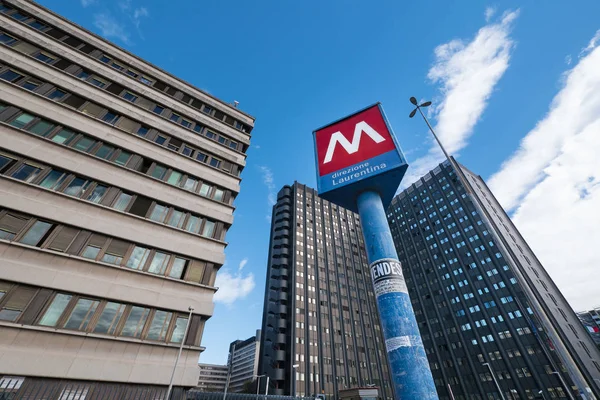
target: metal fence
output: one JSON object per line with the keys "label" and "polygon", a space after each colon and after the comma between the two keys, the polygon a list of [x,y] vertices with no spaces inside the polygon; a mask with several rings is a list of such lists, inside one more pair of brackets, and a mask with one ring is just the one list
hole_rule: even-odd
{"label": "metal fence", "polygon": [[[166,400],[167,388],[162,386],[125,384],[105,382],[95,382],[37,378],[9,376],[0,376],[0,400]],[[169,400],[187,400],[187,390],[175,387],[173,390]]]}
{"label": "metal fence", "polygon": [[187,399],[189,400],[314,400],[314,397],[300,397],[276,395],[253,394],[239,393],[227,393],[225,399],[224,398],[224,392],[202,392],[192,389],[187,394]]}

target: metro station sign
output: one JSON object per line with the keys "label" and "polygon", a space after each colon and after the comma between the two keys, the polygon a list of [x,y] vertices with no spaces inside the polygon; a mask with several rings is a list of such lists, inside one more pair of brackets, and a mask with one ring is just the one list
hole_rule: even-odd
{"label": "metro station sign", "polygon": [[408,166],[383,111],[381,104],[377,103],[342,119],[313,131],[317,169],[317,183],[319,195],[327,200],[356,212],[356,197],[361,191],[372,190],[380,192],[385,208],[390,203]]}

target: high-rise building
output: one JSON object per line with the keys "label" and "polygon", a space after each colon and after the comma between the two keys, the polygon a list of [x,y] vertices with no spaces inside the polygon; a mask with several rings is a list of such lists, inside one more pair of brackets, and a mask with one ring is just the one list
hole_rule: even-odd
{"label": "high-rise building", "polygon": [[337,395],[338,391],[345,388],[374,385],[380,388],[379,392],[383,398],[392,396],[388,365],[358,215],[319,198],[316,191],[299,183],[281,188],[273,209],[268,268],[266,282],[259,367],[260,374],[267,374],[272,382],[268,391],[277,394],[307,395],[318,394]]}
{"label": "high-rise building", "polygon": [[468,183],[465,188],[449,162],[445,162],[395,197],[388,211],[388,217],[411,298],[440,399],[500,399],[498,385],[506,399],[519,399],[567,397],[565,386],[572,387],[578,376],[582,376],[584,392],[593,391],[598,397],[599,389],[596,381],[600,376],[600,353],[559,290],[493,195],[480,177],[461,166],[462,179]]}
{"label": "high-rise building", "polygon": [[197,386],[195,389],[205,392],[224,392],[227,381],[227,378],[229,369],[228,365],[222,365],[206,364],[198,363],[199,371],[199,376]]}
{"label": "high-rise building", "polygon": [[[0,373],[28,381],[58,378],[65,384],[76,381],[147,385],[164,391],[168,385],[181,340],[185,345],[175,378],[175,386],[196,387],[203,323],[212,315],[215,275],[224,261],[225,235],[233,220],[233,201],[237,196],[254,118],[28,0],[0,0],[0,360]],[[194,309],[188,322],[188,306]],[[188,337],[183,337],[189,321]]]}
{"label": "high-rise building", "polygon": [[237,340],[231,343],[229,349],[228,365],[231,367],[231,373],[228,391],[233,392],[241,392],[247,382],[253,382],[258,374],[258,360],[260,349],[260,344],[261,330],[257,330],[256,335],[244,340]]}
{"label": "high-rise building", "polygon": [[581,312],[577,313],[577,316],[596,344],[596,345],[600,347],[600,308],[595,308],[589,311]]}

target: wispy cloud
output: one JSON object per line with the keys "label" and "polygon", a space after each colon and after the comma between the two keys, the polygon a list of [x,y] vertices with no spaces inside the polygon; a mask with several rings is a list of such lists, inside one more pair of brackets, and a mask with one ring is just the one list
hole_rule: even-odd
{"label": "wispy cloud", "polygon": [[580,55],[578,56],[582,57],[586,55],[594,49],[595,49],[600,42],[600,30],[597,30],[595,34],[590,40],[587,46],[581,50]]}
{"label": "wispy cloud", "polygon": [[94,16],[94,24],[100,31],[101,35],[107,38],[112,38],[117,39],[121,41],[126,44],[130,44],[131,43],[129,34],[125,28],[115,17],[108,13],[99,13]]}
{"label": "wispy cloud", "polygon": [[560,77],[562,87],[553,100],[548,112],[522,140],[518,149],[489,180],[489,185],[505,209],[514,211],[515,223],[575,309],[582,309],[593,306],[598,302],[597,289],[588,282],[600,281],[600,255],[593,250],[600,241],[600,233],[597,222],[600,206],[600,128],[600,49],[596,46],[600,39],[598,31],[583,52],[576,65]]}
{"label": "wispy cloud", "polygon": [[565,62],[567,65],[571,65],[572,61],[572,57],[571,55],[567,55],[565,58]]}
{"label": "wispy cloud", "polygon": [[244,276],[242,272],[243,267],[241,262],[240,264],[241,268],[238,268],[238,271],[234,273],[222,269],[217,274],[215,286],[219,288],[214,297],[214,302],[223,303],[230,306],[236,301],[244,298],[250,294],[255,287],[254,275],[250,273]]}
{"label": "wispy cloud", "polygon": [[496,7],[487,7],[484,14],[486,23],[488,23],[492,18],[495,14],[497,10]]}
{"label": "wispy cloud", "polygon": [[246,265],[248,261],[248,258],[243,258],[238,267],[238,271],[242,271],[243,269]]}
{"label": "wispy cloud", "polygon": [[133,21],[136,28],[139,28],[142,18],[150,16],[149,15],[149,11],[144,7],[139,7],[134,10],[133,15]]}
{"label": "wispy cloud", "polygon": [[[276,187],[274,182],[274,178],[272,170],[266,166],[258,166],[259,170],[261,171],[263,183],[267,187],[268,191],[267,201],[268,201],[269,208],[276,204]],[[266,216],[267,221],[270,222],[271,218],[270,211]]]}
{"label": "wispy cloud", "polygon": [[96,3],[96,0],[81,0],[81,5],[84,7],[88,7],[88,6],[93,4]]}
{"label": "wispy cloud", "polygon": [[[500,79],[508,68],[512,50],[514,43],[510,36],[512,23],[518,16],[519,11],[505,12],[498,21],[486,25],[480,29],[472,40],[466,43],[461,40],[453,40],[435,48],[435,61],[428,73],[428,77],[432,82],[440,85],[440,98],[435,102],[439,105],[432,110],[433,116],[437,119],[436,132],[444,145],[450,153],[455,153],[466,146],[475,126],[487,106],[487,102]],[[431,143],[427,154],[410,163],[410,167],[407,176],[404,180],[406,186],[410,185],[443,160],[443,156],[437,145]]]}

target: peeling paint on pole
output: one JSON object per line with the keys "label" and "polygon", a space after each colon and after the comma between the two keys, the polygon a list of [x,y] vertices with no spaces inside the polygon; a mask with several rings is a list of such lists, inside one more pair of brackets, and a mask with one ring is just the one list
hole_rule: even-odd
{"label": "peeling paint on pole", "polygon": [[318,189],[320,197],[360,214],[361,222],[374,290],[394,386],[396,398],[406,400],[438,400],[437,394],[402,271],[385,214],[385,206],[390,203],[408,167],[379,103],[367,108],[313,132],[315,141]]}

